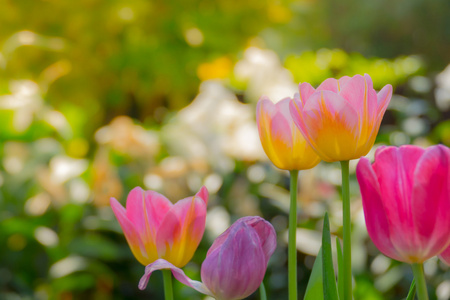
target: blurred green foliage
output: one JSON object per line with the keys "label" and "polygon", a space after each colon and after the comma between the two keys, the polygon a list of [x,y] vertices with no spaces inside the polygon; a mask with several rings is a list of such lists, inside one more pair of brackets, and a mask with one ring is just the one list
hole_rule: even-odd
{"label": "blurred green foliage", "polygon": [[[445,0],[377,1],[331,0],[273,1],[122,1],[83,0],[74,2],[50,0],[0,0],[0,183],[0,299],[163,299],[160,274],[153,275],[146,291],[139,291],[136,286],[144,268],[133,257],[109,206],[109,197],[117,197],[123,204],[129,190],[138,185],[161,192],[174,201],[194,194],[203,183],[212,191],[209,206],[210,220],[203,240],[191,263],[183,269],[192,278],[199,279],[200,266],[213,239],[233,221],[244,215],[259,214],[273,223],[279,235],[279,246],[270,262],[265,281],[269,299],[287,299],[286,244],[288,182],[287,174],[276,169],[267,161],[259,146],[254,119],[254,103],[263,93],[278,98],[286,97],[302,80],[316,85],[326,78],[365,73],[371,74],[376,90],[389,83],[393,85],[396,93],[386,114],[377,140],[378,144],[450,144],[450,78],[443,70],[450,61],[450,2]],[[317,168],[300,174],[300,198],[299,295],[303,295],[318,250],[313,243],[320,235],[324,212],[329,210],[332,234],[341,235],[338,165],[321,163]],[[406,296],[413,275],[409,267],[383,257],[368,239],[361,217],[362,210],[356,180],[353,175],[351,184],[354,213],[355,299],[399,299]],[[434,258],[426,264],[432,300],[445,292],[444,279],[448,283],[448,268]],[[194,291],[175,282],[175,299],[203,299]]]}

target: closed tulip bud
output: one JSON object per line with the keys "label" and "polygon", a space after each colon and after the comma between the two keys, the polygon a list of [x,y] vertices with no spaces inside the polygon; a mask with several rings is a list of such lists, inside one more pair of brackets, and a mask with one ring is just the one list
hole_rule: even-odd
{"label": "closed tulip bud", "polygon": [[186,198],[173,204],[164,196],[153,191],[145,191],[136,186],[129,194],[127,198],[126,209],[115,199],[111,198],[111,206],[121,226],[131,250],[138,261],[143,265],[147,265],[161,258],[166,260],[179,267],[186,265],[192,257],[197,248],[204,233],[206,217],[206,209],[208,198],[208,190],[203,186],[194,197]]}
{"label": "closed tulip bud", "polygon": [[442,145],[433,146],[426,149],[415,146],[408,145],[400,147],[382,147],[377,150],[375,156],[375,162],[371,165],[367,158],[362,158],[358,164],[356,173],[360,186],[366,224],[369,235],[374,243],[383,254],[394,259],[411,264],[422,263],[429,258],[440,254],[445,248],[450,246],[450,149]]}
{"label": "closed tulip bud", "polygon": [[329,162],[344,161],[358,158],[367,154],[373,145],[376,137],[384,114],[392,96],[392,85],[387,85],[377,94],[373,87],[372,81],[369,75],[365,74],[364,77],[358,74],[353,77],[344,76],[338,80],[332,78],[326,79],[316,90],[308,83],[299,84],[299,93],[290,104],[290,111],[295,123],[305,138],[322,160]]}

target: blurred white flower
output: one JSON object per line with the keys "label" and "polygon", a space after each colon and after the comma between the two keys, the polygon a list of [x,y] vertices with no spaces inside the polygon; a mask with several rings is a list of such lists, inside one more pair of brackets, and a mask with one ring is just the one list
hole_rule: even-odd
{"label": "blurred white flower", "polygon": [[133,119],[127,116],[120,116],[113,119],[109,125],[100,128],[95,134],[95,138],[99,144],[108,146],[119,152],[128,154],[137,157],[145,157],[149,158],[158,154],[160,147],[159,139],[157,133],[143,128],[142,126],[134,124]]}
{"label": "blurred white flower", "polygon": [[13,125],[16,131],[22,132],[28,129],[32,122],[36,112],[42,109],[44,101],[39,94],[39,86],[35,82],[28,80],[10,81],[10,89],[12,94],[0,96],[0,109],[14,110],[15,112],[13,120]]}
{"label": "blurred white flower", "polygon": [[212,166],[226,172],[231,171],[234,167],[233,159],[252,161],[266,158],[260,144],[254,116],[254,106],[241,103],[231,91],[225,88],[220,81],[204,81],[200,87],[200,92],[190,105],[180,111],[171,122],[163,128],[162,137],[167,143],[172,154],[184,157],[190,161],[194,159],[207,159]]}
{"label": "blurred white flower", "polygon": [[51,158],[50,165],[50,178],[54,183],[61,184],[71,179],[79,176],[87,170],[88,166],[88,160],[84,159],[76,159],[61,155]]}
{"label": "blurred white flower", "polygon": [[297,86],[294,82],[292,74],[282,66],[280,61],[276,53],[270,50],[263,50],[255,47],[251,47],[246,50],[244,54],[244,59],[237,63],[234,70],[236,78],[247,83],[248,84],[246,94],[249,99],[256,101],[264,94],[275,101],[278,101],[284,98],[293,96],[298,90]]}
{"label": "blurred white flower", "polygon": [[436,81],[437,87],[435,90],[436,106],[442,111],[446,111],[450,109],[450,65],[448,65],[441,73],[436,76]]}

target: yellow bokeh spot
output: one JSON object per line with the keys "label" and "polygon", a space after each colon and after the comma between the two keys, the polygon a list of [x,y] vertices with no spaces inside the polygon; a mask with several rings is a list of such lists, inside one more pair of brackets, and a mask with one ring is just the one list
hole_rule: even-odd
{"label": "yellow bokeh spot", "polygon": [[74,157],[84,157],[87,153],[89,149],[89,145],[87,141],[85,139],[81,138],[76,138],[72,140],[71,140],[68,145],[67,150],[68,155]]}
{"label": "yellow bokeh spot", "polygon": [[203,63],[198,66],[197,70],[197,74],[199,78],[203,81],[211,79],[223,79],[228,77],[232,70],[232,60],[227,57],[221,57],[209,63]]}
{"label": "yellow bokeh spot", "polygon": [[197,47],[203,44],[204,40],[204,36],[201,30],[199,29],[194,27],[189,29],[184,32],[184,36],[186,41],[189,45],[193,47]]}
{"label": "yellow bokeh spot", "polygon": [[269,20],[275,23],[288,23],[292,18],[292,12],[286,7],[282,5],[278,4],[270,4],[268,7],[267,13]]}
{"label": "yellow bokeh spot", "polygon": [[19,251],[23,250],[27,243],[25,238],[20,234],[12,234],[7,240],[7,245],[10,250],[15,251]]}

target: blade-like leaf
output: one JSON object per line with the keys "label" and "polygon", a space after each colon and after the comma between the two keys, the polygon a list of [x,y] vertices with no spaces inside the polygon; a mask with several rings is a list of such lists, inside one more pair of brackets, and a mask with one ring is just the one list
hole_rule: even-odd
{"label": "blade-like leaf", "polygon": [[415,280],[414,278],[411,284],[410,289],[407,296],[406,300],[413,300],[415,296],[416,291],[415,284]]}
{"label": "blade-like leaf", "polygon": [[323,300],[323,292],[322,269],[322,250],[321,248],[315,260],[311,274],[308,283],[305,294],[304,300]]}
{"label": "blade-like leaf", "polygon": [[340,299],[344,299],[344,271],[343,254],[340,241],[338,237],[336,237],[336,247],[337,251],[338,267],[338,289],[339,297]]}
{"label": "blade-like leaf", "polygon": [[326,213],[324,218],[324,222],[322,240],[322,252],[323,274],[323,286],[324,300],[337,300],[339,299],[337,291],[335,274],[334,271],[332,256],[332,252],[331,239],[328,214]]}

